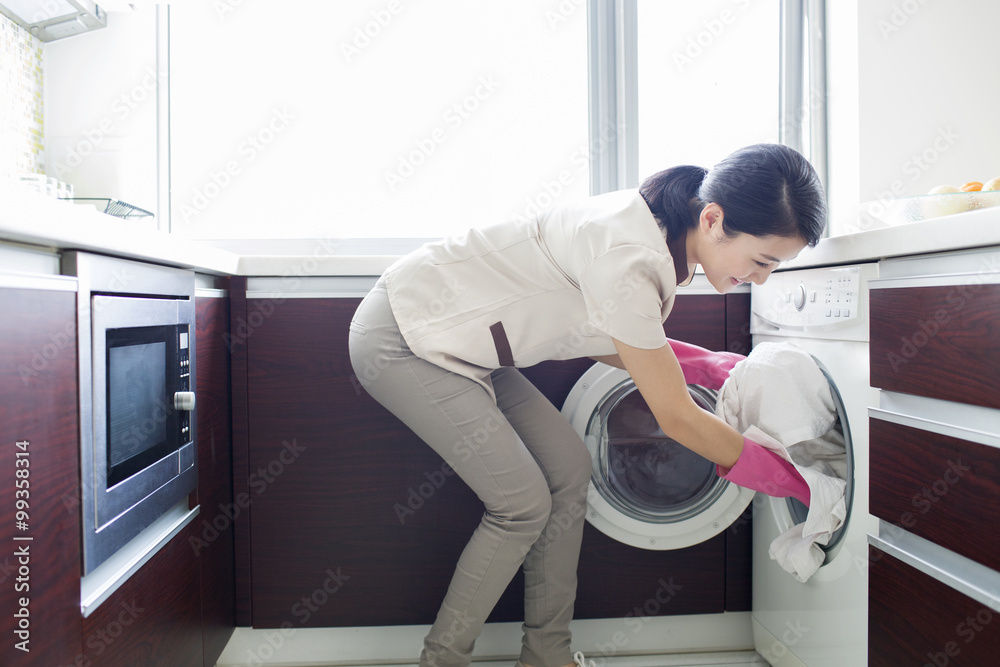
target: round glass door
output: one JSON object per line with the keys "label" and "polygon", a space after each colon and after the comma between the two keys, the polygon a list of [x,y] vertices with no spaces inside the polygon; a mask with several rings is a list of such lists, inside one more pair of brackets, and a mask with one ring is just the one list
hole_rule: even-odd
{"label": "round glass door", "polygon": [[[843,524],[835,531],[826,545],[819,545],[825,554],[824,564],[831,562],[841,548],[852,514],[852,507],[854,491],[854,458],[852,436],[843,399],[827,368],[816,357],[813,357],[830,386],[831,394],[837,414],[837,419],[830,433],[823,437],[823,445],[837,447],[838,442],[843,442],[843,452],[831,454],[824,452],[830,471],[846,481],[845,491],[846,517]],[[812,443],[801,443],[788,448],[789,453],[795,462],[801,465],[810,465],[816,458]],[[785,503],[793,525],[805,522],[808,515],[808,507],[796,499],[788,498]]]}
{"label": "round glass door", "polygon": [[[684,447],[664,434],[627,372],[598,362],[585,372],[570,391],[562,409],[563,413],[583,439],[590,451],[593,469],[588,497],[587,520],[601,532],[619,541],[639,548],[659,550],[682,549],[703,542],[717,535],[740,518],[755,493],[717,477],[714,464]],[[692,384],[688,389],[697,404],[707,411],[714,412],[715,393]]]}
{"label": "round glass door", "polygon": [[[668,437],[661,430],[643,398],[631,381],[627,381],[606,396],[594,414],[587,432],[598,442],[598,458],[593,477],[598,491],[614,506],[627,515],[640,520],[661,523],[679,521],[699,512],[717,498],[716,490],[722,481],[716,474],[714,464]],[[714,393],[700,387],[691,386],[691,395],[699,406],[708,411],[714,411]]]}

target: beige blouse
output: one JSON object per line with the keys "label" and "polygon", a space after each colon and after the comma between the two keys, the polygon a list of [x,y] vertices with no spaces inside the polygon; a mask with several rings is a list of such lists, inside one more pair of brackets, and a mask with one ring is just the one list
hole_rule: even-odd
{"label": "beige blouse", "polygon": [[674,263],[661,229],[637,189],[601,195],[544,212],[535,220],[514,221],[469,231],[465,236],[429,243],[393,264],[385,274],[389,300],[404,339],[416,356],[482,383],[493,394],[488,374],[503,365],[530,366],[542,361],[616,354],[612,337],[637,348],[657,349],[667,342],[662,325],[673,305],[677,282]]}

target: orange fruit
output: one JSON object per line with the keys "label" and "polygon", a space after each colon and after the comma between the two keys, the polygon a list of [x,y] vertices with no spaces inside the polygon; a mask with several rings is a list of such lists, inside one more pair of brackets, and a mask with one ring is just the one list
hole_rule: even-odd
{"label": "orange fruit", "polygon": [[981,182],[974,181],[963,184],[959,189],[964,192],[972,192],[981,191],[983,186]]}

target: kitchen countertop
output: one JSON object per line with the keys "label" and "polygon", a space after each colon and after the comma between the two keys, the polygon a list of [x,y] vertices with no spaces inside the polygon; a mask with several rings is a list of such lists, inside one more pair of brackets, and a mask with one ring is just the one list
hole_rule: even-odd
{"label": "kitchen countertop", "polygon": [[[47,199],[31,192],[3,192],[4,206],[0,214],[0,240],[58,250],[75,249],[188,268],[213,275],[269,276],[377,276],[401,255],[418,246],[426,239],[256,239],[217,241],[191,240],[150,229],[137,222],[117,219],[88,207]],[[783,269],[802,268],[874,261],[885,258],[1000,245],[1000,207],[973,211],[901,226],[876,229],[824,239],[814,248],[807,248]]]}

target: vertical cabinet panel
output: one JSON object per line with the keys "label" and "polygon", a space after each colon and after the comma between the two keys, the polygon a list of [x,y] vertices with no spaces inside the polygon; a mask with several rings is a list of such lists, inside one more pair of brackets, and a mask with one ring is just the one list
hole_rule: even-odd
{"label": "vertical cabinet panel", "polygon": [[[752,524],[753,504],[725,532],[727,554],[726,561],[726,611],[750,611],[752,607]],[[752,342],[750,330],[751,296],[748,292],[734,293],[725,295],[725,327],[726,331],[725,350],[747,356],[751,350]]]}
{"label": "vertical cabinet panel", "polygon": [[[288,299],[279,303],[249,299],[243,313],[269,313],[258,318],[250,336],[246,336],[246,476],[236,472],[236,494],[242,484],[250,500],[249,542],[252,603],[239,612],[250,615],[255,628],[425,624],[433,621],[459,555],[481,517],[482,504],[435,453],[360,388],[351,368],[347,346],[348,324],[360,299]],[[577,618],[635,615],[637,605],[644,615],[720,612],[745,608],[749,594],[747,525],[735,535],[722,534],[694,548],[676,551],[638,551],[604,536],[587,525],[581,557]],[[727,320],[727,297],[679,297],[667,333],[713,349],[727,349],[727,331],[740,326]],[[561,406],[574,383],[593,362],[583,359],[562,362],[545,362],[523,372],[557,406]],[[491,622],[523,620],[523,579],[516,578],[490,618]],[[660,600],[671,594],[670,604],[659,602],[656,610],[641,609],[650,600]],[[727,573],[727,552],[735,555],[733,569]],[[241,390],[234,383],[234,405]],[[234,382],[238,377],[234,350]]]}
{"label": "vertical cabinet panel", "polygon": [[79,585],[81,567],[76,358],[76,294],[71,292],[0,288],[0,395],[0,638],[0,665],[69,665],[81,652]]}
{"label": "vertical cabinet panel", "polygon": [[231,407],[229,342],[229,299],[201,297],[196,300],[197,415],[198,461],[199,477],[198,496],[201,512],[195,523],[192,547],[200,560],[200,577],[205,665],[214,665],[236,627],[235,608],[234,555],[233,521],[239,518],[237,513],[249,509],[233,503],[232,472]]}

